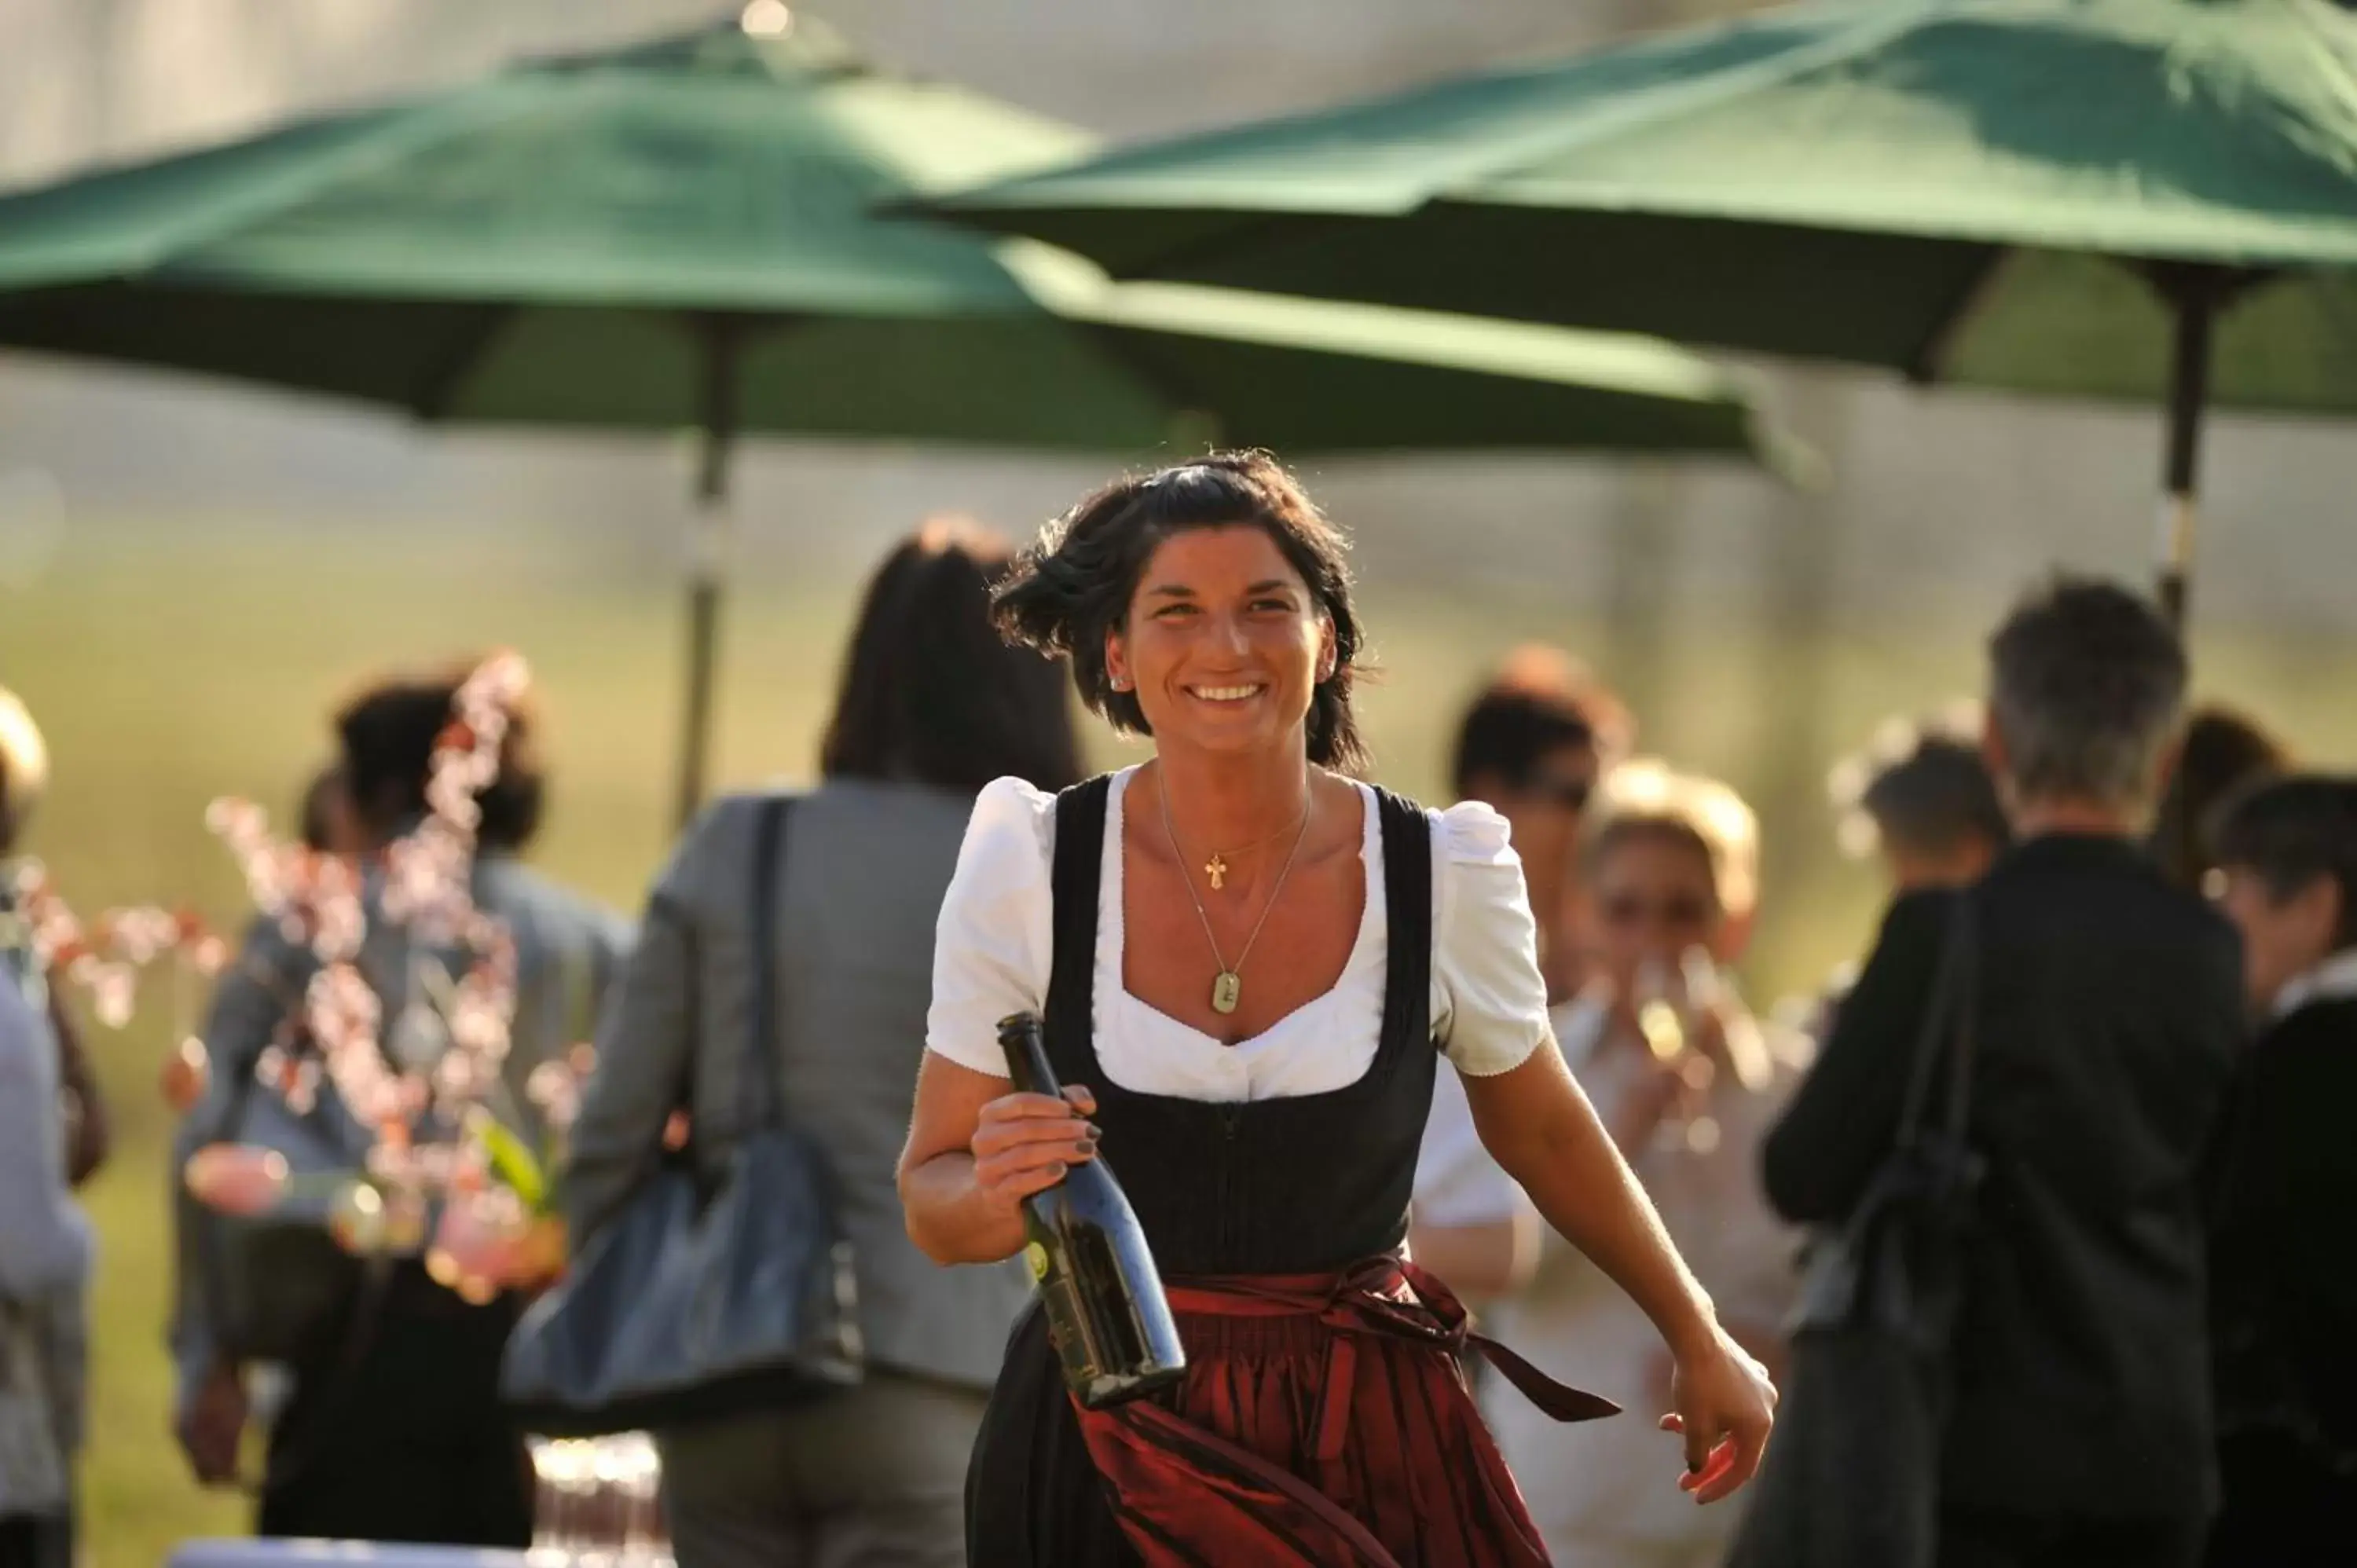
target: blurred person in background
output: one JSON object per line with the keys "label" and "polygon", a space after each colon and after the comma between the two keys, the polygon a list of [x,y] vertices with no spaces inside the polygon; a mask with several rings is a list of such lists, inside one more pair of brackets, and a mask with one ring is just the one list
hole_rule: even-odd
{"label": "blurred person in background", "polygon": [[[412,1258],[397,1261],[379,1285],[361,1288],[292,1367],[285,1402],[270,1427],[257,1534],[519,1547],[532,1540],[533,1480],[523,1442],[500,1408],[497,1388],[500,1355],[521,1304],[512,1291],[479,1306],[460,1299]],[[497,775],[475,796],[480,813],[470,885],[476,907],[505,922],[516,946],[516,1009],[504,1070],[512,1103],[526,1108],[530,1071],[586,1039],[628,940],[628,922],[527,867],[519,857],[540,826],[546,789],[536,707],[528,698],[511,711]],[[352,834],[368,862],[424,819],[435,751],[471,665],[386,682],[368,690],[334,715],[342,800],[317,824],[326,844]],[[215,1486],[237,1481],[240,1442],[252,1412],[249,1370],[220,1348],[207,1321],[204,1288],[215,1230],[175,1178],[178,1265],[172,1344],[180,1379],[174,1429],[199,1482]],[[233,1091],[301,999],[317,960],[269,918],[257,918],[215,993],[204,1036],[212,1065],[206,1097],[185,1117],[175,1141],[175,1173],[197,1148],[221,1138]],[[365,894],[370,924],[359,963],[385,1008],[384,1047],[406,1068],[425,1070],[438,1039],[427,1004],[411,994],[412,952],[406,932],[381,916],[374,881]]]}
{"label": "blurred person in background", "polygon": [[1608,768],[1627,755],[1634,724],[1616,695],[1582,665],[1557,648],[1530,643],[1510,652],[1461,718],[1451,758],[1451,784],[1456,799],[1487,804],[1508,821],[1511,841],[1524,865],[1531,906],[1538,922],[1542,972],[1548,981],[1551,1005],[1576,994],[1584,980],[1577,847],[1583,810]]}
{"label": "blurred person in background", "polygon": [[305,847],[316,853],[356,860],[365,855],[371,847],[370,835],[361,818],[342,766],[332,762],[314,774],[300,800],[298,811],[300,838]]}
{"label": "blurred person in background", "polygon": [[48,750],[31,715],[13,693],[0,688],[0,1568],[69,1568],[74,1554],[72,1472],[84,1423],[88,1292],[95,1248],[86,1217],[70,1193],[104,1158],[104,1117],[73,1032],[25,926],[13,917],[13,856],[48,780]]}
{"label": "blurred person in background", "polygon": [[[1487,805],[1506,820],[1511,843],[1523,862],[1551,1005],[1578,991],[1585,950],[1577,849],[1583,815],[1607,764],[1621,756],[1631,725],[1617,699],[1568,655],[1547,645],[1527,644],[1510,652],[1464,712],[1452,751],[1451,783],[1457,800]],[[1521,1206],[1511,1217],[1492,1216],[1487,1181],[1478,1176],[1462,1194],[1442,1179],[1418,1179],[1411,1217],[1422,1238],[1416,1258],[1469,1300],[1480,1302],[1526,1282],[1543,1230],[1534,1209]],[[1456,1137],[1470,1123],[1465,1091],[1455,1074],[1436,1076],[1432,1123]]]}
{"label": "blurred person in background", "polygon": [[[1526,643],[1503,660],[1460,718],[1449,764],[1449,784],[1460,801],[1480,801],[1506,819],[1506,833],[1519,856],[1539,933],[1539,966],[1552,1005],[1578,991],[1585,941],[1579,939],[1579,824],[1600,776],[1627,722],[1619,702],[1559,648]],[[1486,1182],[1477,1179],[1461,1193],[1445,1181],[1418,1181],[1412,1221],[1424,1238],[1415,1260],[1476,1303],[1530,1279],[1543,1228],[1537,1210],[1520,1207],[1509,1217],[1492,1217]],[[1433,1123],[1457,1137],[1471,1122],[1463,1085],[1452,1072],[1433,1077]]]}
{"label": "blurred person in background", "polygon": [[2206,893],[2208,874],[2216,867],[2206,831],[2223,804],[2250,783],[2281,774],[2291,765],[2287,749],[2248,715],[2223,704],[2206,704],[2193,709],[2188,719],[2179,757],[2147,842],[2173,885],[2190,892]]}
{"label": "blurred person in background", "polygon": [[591,1238],[658,1167],[665,1123],[685,1081],[695,1127],[725,1130],[742,1098],[750,962],[776,966],[774,1068],[784,1112],[817,1138],[830,1162],[854,1258],[867,1375],[857,1387],[812,1405],[657,1433],[673,1550],[683,1568],[794,1568],[794,1564],[951,1565],[963,1563],[963,1487],[968,1456],[1012,1326],[1030,1297],[1030,1274],[1019,1259],[956,1271],[937,1267],[909,1240],[894,1178],[925,1041],[936,922],[978,790],[1009,775],[1052,792],[1081,776],[1061,670],[1002,640],[990,620],[989,585],[1009,563],[1006,545],[967,522],[931,521],[888,556],[866,592],[822,750],[820,787],[794,800],[783,834],[773,952],[749,953],[749,868],[759,796],[723,799],[688,830],[650,894],[639,943],[599,1033],[597,1064],[586,1091],[563,1197],[576,1236]]}
{"label": "blurred person in background", "polygon": [[2244,971],[2259,1036],[2239,1060],[2213,1155],[2211,1281],[2223,1502],[2207,1560],[2217,1568],[2256,1568],[2348,1554],[2357,1535],[2357,1253],[2350,1244],[2351,1214],[2357,1213],[2357,1145],[2347,1126],[2357,1100],[2357,778],[2308,774],[2263,782],[2229,802],[2209,838],[2224,882],[2219,900],[2244,937]]}
{"label": "blurred person in background", "polygon": [[[1793,1031],[1754,1018],[1724,972],[1746,947],[1757,910],[1758,827],[1749,808],[1726,785],[1640,758],[1614,768],[1597,795],[1581,859],[1593,914],[1589,983],[1551,1019],[1566,1061],[1643,1185],[1729,1332],[1774,1374],[1782,1361],[1780,1323],[1792,1299],[1797,1238],[1764,1205],[1755,1179],[1760,1142],[1805,1065],[1807,1043]],[[1488,1329],[1555,1374],[1636,1410],[1658,1408],[1668,1400],[1670,1368],[1642,1315],[1592,1265],[1566,1245],[1535,1245],[1528,1198],[1482,1149],[1469,1117],[1437,1100],[1417,1176],[1417,1222],[1410,1241],[1416,1259],[1444,1274],[1449,1263],[1506,1290],[1490,1307]],[[1555,1563],[1577,1568],[1707,1568],[1719,1561],[1740,1517],[1738,1507],[1697,1511],[1681,1495],[1650,1484],[1643,1455],[1605,1431],[1549,1423],[1508,1391],[1491,1389],[1484,1412],[1519,1480]]]}
{"label": "blurred person in background", "polygon": [[1813,1069],[1767,1140],[1763,1167],[1769,1197],[1793,1222],[1824,1226],[1846,1219],[1892,1153],[1910,1069],[1955,919],[1974,918],[1978,944],[1968,1136],[1987,1165],[1963,1270],[1967,1292],[1949,1353],[1957,1379],[1942,1443],[1938,1525],[1943,1568],[2166,1568],[2197,1562],[2216,1487],[2203,1306],[2204,1251],[2198,1169],[2243,1025],[2239,943],[2222,917],[2167,881],[2143,848],[2179,727],[2188,668],[2175,633],[2140,596],[2103,582],[2061,578],[2023,599],[1993,636],[1986,752],[2018,839],[1969,893],[1928,888],[1899,897]]}
{"label": "blurred person in background", "polygon": [[[1893,897],[1928,889],[1959,888],[1978,881],[2010,842],[2011,830],[1979,744],[1927,726],[1918,731],[1910,746],[1868,773],[1843,825],[1846,848],[1869,837]],[[1857,964],[1846,963],[1818,1000],[1806,1031],[1820,1043],[1830,1036],[1841,1002],[1856,981]]]}

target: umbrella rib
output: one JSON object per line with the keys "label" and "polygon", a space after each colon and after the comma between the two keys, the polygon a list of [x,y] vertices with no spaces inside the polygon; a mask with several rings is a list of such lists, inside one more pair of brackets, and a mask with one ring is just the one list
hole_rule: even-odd
{"label": "umbrella rib", "polygon": [[438,358],[421,380],[408,405],[414,416],[430,424],[445,418],[467,378],[480,365],[500,333],[520,307],[505,302],[473,306],[449,351]]}
{"label": "umbrella rib", "polygon": [[1929,385],[1937,380],[1951,345],[2012,253],[2011,246],[1991,245],[1972,265],[1928,331],[1900,364],[1901,372],[1910,384]]}
{"label": "umbrella rib", "polygon": [[1108,271],[1116,279],[1171,279],[1188,276],[1188,270],[1199,256],[1215,263],[1221,256],[1232,254],[1242,239],[1267,239],[1269,231],[1310,221],[1304,214],[1289,212],[1250,213],[1231,211],[1225,215],[1232,220],[1215,232],[1201,233],[1178,244],[1162,247],[1143,263]]}

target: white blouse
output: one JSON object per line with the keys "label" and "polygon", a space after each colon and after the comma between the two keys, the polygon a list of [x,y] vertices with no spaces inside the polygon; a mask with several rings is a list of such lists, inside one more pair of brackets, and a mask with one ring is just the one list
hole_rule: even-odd
{"label": "white blouse", "polygon": [[[1227,1046],[1132,996],[1124,984],[1122,804],[1134,768],[1114,776],[1106,817],[1094,966],[1093,1039],[1101,1070],[1127,1090],[1214,1102],[1249,1101],[1326,1092],[1353,1083],[1370,1068],[1380,1042],[1388,950],[1380,820],[1373,790],[1361,784],[1366,900],[1355,944],[1337,983],[1254,1037]],[[979,794],[939,918],[927,1046],[953,1062],[990,1076],[1006,1076],[995,1026],[1017,1011],[1044,1011],[1052,958],[1051,872],[1056,799],[1016,779],[998,779]],[[1549,1034],[1545,995],[1522,873],[1504,820],[1486,805],[1468,803],[1431,814],[1435,897],[1431,1010],[1435,1036],[1461,1073],[1488,1077],[1518,1066]]]}

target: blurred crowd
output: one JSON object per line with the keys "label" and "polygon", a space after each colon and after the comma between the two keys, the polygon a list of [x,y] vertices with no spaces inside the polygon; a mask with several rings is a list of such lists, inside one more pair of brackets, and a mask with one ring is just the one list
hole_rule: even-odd
{"label": "blurred crowd", "polygon": [[[2036,588],[1995,631],[1976,722],[1929,717],[1853,770],[1839,809],[1886,874],[1891,903],[1862,961],[1801,1004],[1755,1008],[1733,976],[1760,923],[1779,918],[1752,811],[1727,784],[1641,750],[1641,724],[1598,675],[1555,649],[1518,649],[1470,700],[1457,728],[1452,789],[1503,815],[1523,864],[1558,1044],[1731,1332],[1787,1383],[1804,1256],[1858,1206],[1901,1127],[1901,1095],[1952,922],[1978,922],[1971,1139],[1986,1164],[1941,1467],[1942,1563],[2267,1563],[2357,1517],[2357,1262],[2341,1240],[2357,1166],[2337,1112],[2357,1094],[2357,779],[2304,770],[2283,744],[2224,707],[2188,712],[2189,669],[2175,635],[2136,596],[2066,579]],[[1008,546],[970,522],[940,521],[902,542],[870,583],[845,660],[815,786],[797,799],[767,951],[737,886],[752,843],[752,796],[716,801],[679,839],[635,926],[525,865],[551,779],[528,701],[516,704],[479,807],[471,896],[515,941],[511,1090],[595,1034],[558,1201],[577,1253],[697,1128],[693,1158],[726,1157],[752,970],[771,965],[780,1001],[767,1045],[783,1105],[824,1147],[856,1260],[866,1378],[832,1402],[655,1432],[672,1551],[686,1564],[959,1563],[965,1465],[1007,1331],[1031,1290],[1023,1262],[942,1270],[909,1244],[893,1180],[924,1040],[935,921],[976,792],[1004,775],[1054,791],[1082,775],[1060,673],[997,639],[987,601]],[[542,1274],[461,1294],[416,1256],[376,1258],[250,1231],[177,1194],[176,1432],[201,1482],[257,1484],[259,1533],[523,1546],[533,1538],[533,1461],[499,1397],[501,1348]],[[70,1563],[93,1240],[72,1191],[105,1157],[108,1122],[70,1007],[0,908],[0,1568]],[[1650,1418],[1671,1404],[1671,1365],[1636,1307],[1564,1242],[1484,1152],[1455,1073],[1439,1074],[1409,1245],[1527,1359]],[[1743,1503],[1702,1510],[1659,1481],[1631,1421],[1561,1426],[1503,1397],[1484,1408],[1556,1563],[1673,1567],[1742,1560]],[[309,851],[353,865],[382,914],[367,866],[420,820],[467,666],[374,684],[329,717],[330,757],[299,802]],[[274,1122],[254,1077],[314,974],[303,945],[261,918],[220,981],[203,1036],[210,1070],[185,1113],[175,1165],[221,1141],[274,1141],[299,1167],[368,1161],[367,1134],[325,1111]],[[32,714],[0,692],[0,856],[18,854],[50,769]],[[422,959],[396,918],[372,918],[360,961],[388,1014],[387,1050],[432,1054],[433,1032],[401,1028]]]}

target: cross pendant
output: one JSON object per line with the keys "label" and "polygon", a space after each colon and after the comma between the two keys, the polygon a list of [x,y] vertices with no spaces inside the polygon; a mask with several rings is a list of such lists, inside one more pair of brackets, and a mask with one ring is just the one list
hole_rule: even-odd
{"label": "cross pendant", "polygon": [[1228,867],[1222,857],[1215,853],[1205,865],[1203,868],[1212,889],[1216,891],[1223,888],[1224,879]]}

